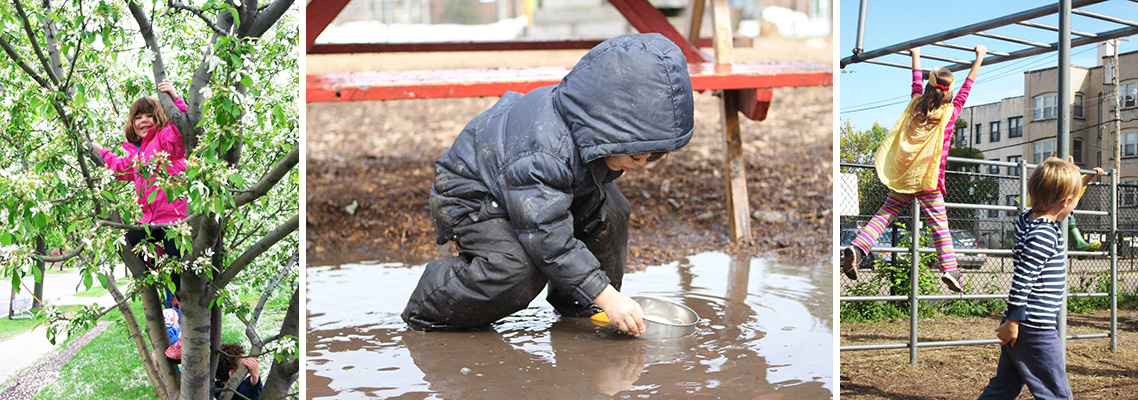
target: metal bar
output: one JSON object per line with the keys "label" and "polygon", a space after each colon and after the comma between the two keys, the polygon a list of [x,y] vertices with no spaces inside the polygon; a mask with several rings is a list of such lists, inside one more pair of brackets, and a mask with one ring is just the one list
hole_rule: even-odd
{"label": "metal bar", "polygon": [[1020,164],[1016,162],[994,161],[982,159],[964,158],[956,157],[948,157],[947,160],[948,162],[952,162],[968,164],[985,165],[989,165],[1011,167],[1016,167]]}
{"label": "metal bar", "polygon": [[305,17],[306,37],[306,51],[312,48],[316,39],[339,14],[346,6],[349,0],[313,0],[305,6],[306,19]]}
{"label": "metal bar", "polygon": [[[1138,33],[1138,27],[1127,27],[1114,30],[1098,33],[1096,38],[1080,38],[1072,41],[1070,46],[1075,47],[1092,44],[1111,39],[1134,35]],[[1050,52],[1055,50],[1057,44],[1053,44],[1048,48],[1039,48],[1035,47],[1013,52],[1009,56],[1003,57],[989,57],[985,58],[984,65],[989,65],[1013,60]],[[967,69],[971,67],[971,63],[965,64],[954,64],[944,67],[952,71],[959,71]]]}
{"label": "metal bar", "polygon": [[1129,26],[1134,27],[1138,27],[1138,22],[1135,22],[1114,17],[1083,10],[1076,10],[1078,9],[1070,11],[1074,14],[1106,21]]}
{"label": "metal bar", "polygon": [[[919,343],[917,347],[936,347],[959,346],[1000,344],[999,339],[981,339],[979,340],[932,341]],[[839,351],[861,351],[870,350],[897,349],[910,347],[908,343],[886,343],[884,344],[852,345],[839,347]],[[1096,334],[1088,334],[1068,335],[1067,339],[1092,339],[1110,337],[1111,333],[1098,333]]]}
{"label": "metal bar", "polygon": [[[868,60],[863,62],[867,63],[881,65],[902,68],[907,69],[911,69],[911,64],[904,64],[885,61],[877,60]],[[923,67],[922,70],[927,72],[931,70]]]}
{"label": "metal bar", "polygon": [[1014,206],[1007,206],[997,205],[981,204],[959,203],[946,203],[943,205],[947,208],[982,210],[1012,211],[1016,211],[1018,209]]}
{"label": "metal bar", "polygon": [[986,32],[974,32],[973,35],[1006,41],[1014,43],[1024,44],[1036,47],[1043,48],[1049,48],[1052,46],[1045,43],[1016,38],[1014,37]]}
{"label": "metal bar", "polygon": [[861,54],[864,50],[863,44],[864,42],[865,19],[867,10],[867,4],[868,0],[861,0],[860,3],[858,24],[857,27],[857,34],[855,46],[853,50],[853,54]]}
{"label": "metal bar", "polygon": [[1075,215],[1087,215],[1102,216],[1106,216],[1110,213],[1105,211],[1089,210],[1074,210],[1071,212]]}
{"label": "metal bar", "polygon": [[[1071,42],[1070,21],[1072,5],[1070,0],[1059,0],[1058,84],[1057,93],[1058,99],[1057,152],[1061,160],[1066,160],[1070,152],[1070,122],[1071,80],[1070,76],[1071,62]],[[1057,326],[1060,336],[1064,363],[1066,359],[1067,321],[1069,285],[1065,285],[1064,288]],[[1065,243],[1069,243],[1070,238],[1069,229],[1070,218],[1061,221],[1062,233]],[[1061,251],[1063,262],[1066,268],[1070,269],[1070,260],[1066,252]]]}
{"label": "metal bar", "polygon": [[[840,67],[843,68],[852,63],[862,62],[912,48],[931,44],[973,33],[1008,25],[1019,21],[1028,20],[1047,15],[1055,14],[1059,8],[1054,3],[1001,17],[930,35],[916,39],[902,42],[864,53],[843,58],[840,62]],[[1078,7],[1104,2],[1108,0],[1076,0],[1073,6]],[[985,65],[989,64],[985,59]]]}
{"label": "metal bar", "polygon": [[915,366],[918,361],[918,306],[920,257],[919,256],[920,232],[922,231],[919,202],[913,200],[910,204],[912,210],[911,237],[910,280],[910,289],[909,300],[911,304],[910,315],[910,363]]}
{"label": "metal bar", "polygon": [[1027,172],[1027,163],[1021,158],[1019,162],[1018,161],[1019,166],[1018,170],[1019,174],[1020,192],[1019,200],[1017,207],[1017,213],[1021,214],[1026,211],[1027,187],[1027,181],[1028,177]]}
{"label": "metal bar", "polygon": [[1111,333],[1098,333],[1096,334],[1075,334],[1067,335],[1065,339],[1090,339],[1111,337]]}
{"label": "metal bar", "polygon": [[[930,54],[922,53],[919,55],[923,58],[941,61],[956,63],[963,63],[968,61],[953,58],[934,55]],[[899,53],[908,56],[910,55],[910,52],[907,50]]]}
{"label": "metal bar", "polygon": [[1113,168],[1111,171],[1111,223],[1109,239],[1111,244],[1109,249],[1110,255],[1110,277],[1111,281],[1110,286],[1111,322],[1110,330],[1111,332],[1111,351],[1117,351],[1117,296],[1118,258],[1117,254],[1118,198],[1118,187],[1119,179]]}
{"label": "metal bar", "polygon": [[[975,249],[959,248],[954,251],[960,254],[1010,255],[1012,255],[1012,250],[1008,249]],[[1087,257],[1104,257],[1109,255],[1109,252],[1103,251],[1090,252],[1084,251],[1070,251],[1067,253],[1074,256]],[[887,253],[898,252],[905,252],[911,250],[907,248],[891,247],[872,247],[871,252]],[[935,253],[935,249],[923,247],[919,249],[919,253]]]}
{"label": "metal bar", "polygon": [[[1005,299],[1009,296],[1006,294],[961,294],[957,295],[919,295],[917,300],[977,300],[1000,299]],[[906,301],[909,297],[905,295],[892,295],[888,296],[839,296],[839,302],[863,302],[886,301]],[[1080,292],[1078,293],[1072,293],[1070,297],[1093,298],[1109,297],[1111,293],[1084,293]]]}
{"label": "metal bar", "polygon": [[[965,51],[972,52],[974,51],[974,47],[970,47],[962,45],[946,42],[937,42],[930,45],[953,49]],[[1009,53],[998,51],[993,50],[989,49],[986,53],[997,56],[1006,57],[1010,55]]]}
{"label": "metal bar", "polygon": [[[1058,32],[1058,27],[1051,26],[1045,24],[1028,21],[1020,21],[1020,22],[1015,23],[1019,25],[1042,29],[1054,32]],[[1072,30],[1071,33],[1077,35],[1085,37],[1097,37],[1097,34],[1079,31]]]}

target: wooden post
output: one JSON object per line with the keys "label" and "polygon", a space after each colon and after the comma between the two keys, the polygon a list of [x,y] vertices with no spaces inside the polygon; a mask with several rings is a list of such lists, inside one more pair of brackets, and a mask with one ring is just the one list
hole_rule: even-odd
{"label": "wooden post", "polygon": [[700,35],[705,8],[706,0],[692,0],[689,9],[690,17],[688,33],[689,42],[694,46],[699,47]]}
{"label": "wooden post", "polygon": [[[727,207],[729,214],[729,227],[730,237],[733,243],[748,242],[752,240],[750,225],[750,213],[746,182],[746,173],[741,144],[739,117],[740,104],[738,90],[724,90],[721,94],[721,112],[723,131],[725,136],[726,154],[724,177],[727,195]],[[710,0],[712,4],[716,63],[729,64],[734,63],[731,22],[727,0]]]}

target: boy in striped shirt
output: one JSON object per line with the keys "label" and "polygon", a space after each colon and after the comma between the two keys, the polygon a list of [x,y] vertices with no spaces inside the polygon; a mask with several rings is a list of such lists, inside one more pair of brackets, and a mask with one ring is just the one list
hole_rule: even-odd
{"label": "boy in striped shirt", "polygon": [[1056,327],[1056,317],[1060,309],[1066,284],[1065,245],[1058,222],[1064,220],[1078,204],[1080,190],[1084,183],[1078,168],[1072,163],[1051,157],[1038,166],[1028,180],[1027,187],[1033,206],[1019,216],[1015,226],[1016,243],[1013,248],[1014,275],[1003,320],[996,331],[1002,346],[996,375],[980,395],[979,399],[1015,399],[1025,384],[1036,399],[1070,399],[1072,395],[1065,369],[1060,341]]}

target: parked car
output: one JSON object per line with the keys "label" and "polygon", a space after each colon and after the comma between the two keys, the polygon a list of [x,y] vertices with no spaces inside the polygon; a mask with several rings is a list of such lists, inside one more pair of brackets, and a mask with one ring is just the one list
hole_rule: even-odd
{"label": "parked car", "polygon": [[[954,247],[958,249],[977,249],[977,240],[971,232],[957,229],[951,229]],[[987,255],[981,254],[966,254],[956,253],[958,267],[968,269],[980,269],[987,261]],[[871,252],[868,257],[863,258],[859,266],[860,269],[872,269],[876,259],[890,259],[890,253]],[[857,228],[843,228],[840,233],[840,242],[842,249],[850,245],[857,234]],[[880,236],[874,247],[894,247],[892,241],[892,227]],[[908,237],[908,231],[904,229],[898,229],[898,237],[902,242]]]}

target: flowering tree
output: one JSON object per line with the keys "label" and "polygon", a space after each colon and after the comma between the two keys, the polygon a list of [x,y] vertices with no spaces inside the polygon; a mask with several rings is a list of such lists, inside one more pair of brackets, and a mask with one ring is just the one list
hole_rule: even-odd
{"label": "flowering tree", "polygon": [[[0,6],[0,46],[7,61],[0,68],[0,276],[10,279],[14,289],[42,284],[45,262],[62,262],[78,267],[86,286],[102,285],[118,303],[107,310],[92,305],[67,316],[49,304],[36,317],[48,325],[49,336],[86,329],[108,312],[121,311],[149,379],[161,398],[209,399],[219,352],[222,316],[245,322],[254,355],[270,353],[275,357],[262,395],[269,399],[287,397],[298,376],[297,341],[299,316],[296,291],[298,246],[298,124],[297,9],[292,0],[200,0],[191,5],[181,0],[144,4],[103,0],[42,0],[36,4],[13,0]],[[170,78],[185,98],[189,111],[181,113],[168,93],[157,94],[162,107],[180,132],[187,151],[187,170],[179,175],[167,175],[163,155],[135,165],[144,178],[153,180],[169,197],[188,200],[189,218],[170,224],[137,225],[140,212],[134,186],[114,181],[114,174],[88,149],[91,142],[118,148],[130,104],[138,97],[155,95],[155,83]],[[164,329],[160,288],[172,287],[172,274],[181,274],[182,370],[161,355],[169,345]],[[140,260],[154,251],[148,246],[125,247],[125,231],[163,228],[184,256],[163,258],[153,269]],[[261,311],[278,290],[292,291],[285,318],[274,334],[262,338],[257,329]],[[111,273],[116,265],[124,265],[132,281],[128,288],[119,289]],[[127,302],[138,298],[146,315],[140,328]],[[256,305],[239,304],[238,294],[253,291],[261,293]],[[230,382],[222,396],[231,397],[238,382]]]}

